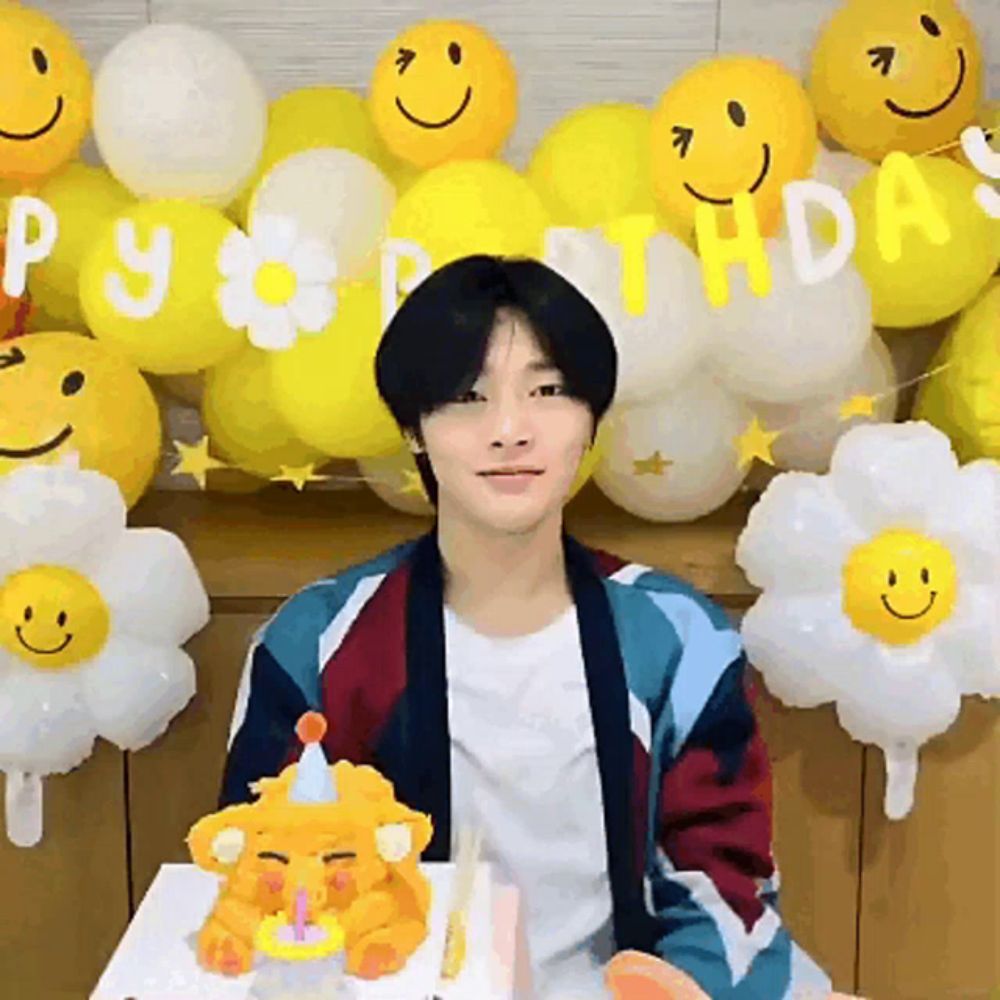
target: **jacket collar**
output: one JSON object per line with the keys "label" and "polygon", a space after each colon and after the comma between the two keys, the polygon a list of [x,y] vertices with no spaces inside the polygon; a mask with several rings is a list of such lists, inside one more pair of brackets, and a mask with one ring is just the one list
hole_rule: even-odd
{"label": "jacket collar", "polygon": [[[564,531],[563,540],[567,573],[576,609],[599,767],[616,939],[619,947],[646,947],[649,933],[634,865],[631,814],[633,769],[627,686],[619,643],[608,598],[591,552]],[[451,776],[443,606],[444,594],[442,565],[436,527],[418,539],[412,554],[406,616],[407,685],[401,708],[401,743],[406,760],[400,761],[398,788],[402,800],[433,817],[433,837],[424,854],[425,860],[448,860],[451,851]]]}

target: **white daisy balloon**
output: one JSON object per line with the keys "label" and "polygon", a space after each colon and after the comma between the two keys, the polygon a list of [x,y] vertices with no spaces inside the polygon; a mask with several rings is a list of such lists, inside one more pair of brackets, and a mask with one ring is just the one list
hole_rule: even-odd
{"label": "white daisy balloon", "polygon": [[7,830],[12,841],[28,847],[41,837],[41,776],[69,771],[87,759],[98,735],[126,750],[138,750],[160,735],[195,693],[195,666],[180,646],[208,622],[208,598],[188,551],[178,537],[159,528],[126,528],[126,507],[116,483],[105,475],[67,465],[25,466],[0,479],[0,770],[7,773]]}
{"label": "white daisy balloon", "polygon": [[862,426],[849,430],[836,445],[829,474],[786,473],[773,480],[752,512],[737,545],[737,561],[762,594],[743,620],[744,647],[776,696],[799,708],[834,702],[842,725],[855,739],[882,747],[886,765],[885,812],[892,820],[905,816],[912,807],[920,745],[946,730],[958,715],[963,694],[1000,697],[1000,464],[985,459],[960,467],[946,436],[925,422]]}
{"label": "white daisy balloon", "polygon": [[233,329],[247,328],[250,343],[264,350],[284,350],[293,347],[299,332],[318,334],[330,323],[336,313],[336,296],[333,283],[337,276],[337,263],[324,241],[316,237],[302,237],[298,223],[290,216],[257,214],[250,235],[236,229],[221,245],[216,264],[225,281],[219,286],[218,303],[225,322]]}

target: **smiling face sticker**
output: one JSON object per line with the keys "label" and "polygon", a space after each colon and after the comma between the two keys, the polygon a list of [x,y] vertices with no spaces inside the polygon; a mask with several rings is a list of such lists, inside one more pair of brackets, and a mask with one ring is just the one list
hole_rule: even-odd
{"label": "smiling face sticker", "polygon": [[981,95],[982,75],[980,46],[971,24],[951,0],[897,0],[878,4],[867,0],[848,0],[824,26],[813,52],[809,88],[821,126],[848,151],[877,162],[891,151],[921,153],[957,139],[963,128],[973,122]]}
{"label": "smiling face sticker", "polygon": [[387,147],[401,159],[423,170],[452,159],[491,158],[499,151],[514,125],[517,103],[517,82],[514,68],[507,54],[491,37],[477,27],[462,22],[432,21],[412,26],[395,39],[378,60],[370,86],[369,101],[374,122]]}
{"label": "smiling face sticker", "polygon": [[101,651],[108,636],[110,619],[108,608],[96,589],[85,577],[66,567],[38,566],[12,574],[0,587],[0,644],[17,657],[40,669],[53,670],[73,666],[91,658]]}
{"label": "smiling face sticker", "polygon": [[54,21],[40,12],[20,4],[0,0],[0,165],[0,176],[26,184],[37,181],[52,173],[77,153],[88,128],[91,114],[92,82],[89,67],[72,38]]}
{"label": "smiling face sticker", "polygon": [[160,450],[160,420],[155,398],[139,371],[131,363],[93,339],[70,333],[34,333],[0,345],[0,475],[29,462],[48,463],[62,460],[70,453],[78,453],[81,466],[101,472],[117,481],[129,506],[137,500],[154,474]]}
{"label": "smiling face sticker", "polygon": [[808,175],[817,149],[816,123],[807,96],[795,78],[779,64],[768,59],[735,56],[708,59],[689,70],[664,92],[652,117],[652,163],[654,192],[665,215],[684,232],[693,229],[696,206],[704,202],[729,213],[736,193],[751,194],[762,234],[772,235],[780,220],[782,186],[790,181]]}
{"label": "smiling face sticker", "polygon": [[951,615],[957,596],[957,571],[951,552],[938,541],[916,532],[894,530],[885,532],[852,550],[843,567],[843,605],[845,613],[856,628],[888,644],[903,645],[918,641],[929,634]]}

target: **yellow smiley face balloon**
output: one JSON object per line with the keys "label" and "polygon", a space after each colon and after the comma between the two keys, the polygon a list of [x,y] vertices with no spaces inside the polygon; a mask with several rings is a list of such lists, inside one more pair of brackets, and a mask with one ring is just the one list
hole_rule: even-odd
{"label": "yellow smiley face balloon", "polygon": [[110,616],[107,606],[98,591],[84,576],[69,568],[60,566],[36,566],[11,575],[0,589],[0,644],[17,657],[40,669],[53,670],[74,666],[95,656],[103,648],[109,632]]}
{"label": "yellow smiley face balloon", "polygon": [[963,128],[974,121],[981,94],[982,73],[980,46],[971,24],[952,0],[892,0],[888,2],[848,0],[823,27],[813,52],[808,88],[821,126],[848,151],[878,163],[889,151],[924,152],[957,139]]}
{"label": "yellow smiley face balloon", "polygon": [[935,539],[908,530],[890,530],[855,548],[848,557],[843,570],[843,610],[856,628],[888,644],[901,645],[913,643],[927,636],[951,615],[957,596],[957,573],[953,557],[947,548]]}
{"label": "yellow smiley face balloon", "polygon": [[651,142],[654,193],[666,217],[682,232],[692,230],[698,204],[717,205],[723,214],[731,212],[735,194],[750,193],[762,235],[771,235],[777,230],[782,209],[781,190],[786,183],[809,175],[818,145],[815,118],[805,91],[794,77],[776,61],[753,57],[728,56],[705,60],[684,73],[663,94],[653,114]]}
{"label": "yellow smiley face balloon", "polygon": [[52,463],[77,452],[81,467],[96,470],[116,480],[129,507],[133,505],[148,485],[159,461],[161,434],[159,412],[151,390],[136,367],[102,343],[77,334],[56,332],[31,334],[0,344],[0,475],[29,462]]}
{"label": "yellow smiley face balloon", "polygon": [[77,153],[89,126],[91,112],[92,80],[87,62],[70,35],[54,21],[39,11],[5,0],[0,0],[0,115],[0,177],[30,184],[52,173]]}
{"label": "yellow smiley face balloon", "polygon": [[515,123],[517,104],[517,81],[513,64],[503,49],[481,29],[465,22],[429,21],[408,28],[389,45],[376,64],[368,95],[373,121],[388,149],[401,159],[423,170],[453,159],[491,158],[499,151]]}

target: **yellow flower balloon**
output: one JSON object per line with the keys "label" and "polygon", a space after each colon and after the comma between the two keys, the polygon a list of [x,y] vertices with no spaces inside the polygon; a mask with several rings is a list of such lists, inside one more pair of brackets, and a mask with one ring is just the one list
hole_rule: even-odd
{"label": "yellow flower balloon", "polygon": [[[1000,257],[1000,224],[988,217],[975,201],[974,191],[982,179],[976,173],[944,157],[918,157],[911,160],[929,196],[933,214],[947,225],[947,242],[935,243],[927,223],[896,226],[876,208],[880,176],[887,167],[871,171],[852,190],[848,199],[857,225],[857,242],[853,259],[871,293],[875,325],[890,327],[911,327],[928,324],[956,313],[976,296],[996,270]],[[880,223],[899,230],[899,258],[887,261],[879,246]],[[906,211],[909,204],[919,205],[919,194],[903,189],[894,201]]]}
{"label": "yellow flower balloon", "polygon": [[655,213],[650,160],[651,113],[640,105],[615,102],[609,102],[578,108],[556,123],[543,137],[536,148],[527,169],[527,177],[549,210],[554,224],[588,228],[597,226],[620,216]]}
{"label": "yellow flower balloon", "polygon": [[[105,227],[87,253],[80,273],[80,301],[86,321],[96,337],[118,347],[142,369],[158,374],[191,373],[218,363],[247,343],[244,331],[230,328],[223,319],[216,299],[221,280],[216,264],[221,243],[236,229],[218,210],[196,203],[177,200],[158,200],[139,204],[116,217],[114,225]],[[155,239],[161,238],[169,271],[165,280],[161,271],[154,276],[132,268],[120,260],[116,240],[117,226],[123,221],[134,224],[136,251],[155,252]],[[109,287],[115,281],[119,288],[118,302],[110,297]]]}
{"label": "yellow flower balloon", "polygon": [[283,466],[298,467],[317,462],[323,454],[299,440],[278,413],[271,398],[270,369],[266,352],[250,347],[206,372],[201,414],[210,440],[221,456],[244,471],[265,478],[278,474]]}
{"label": "yellow flower balloon", "polygon": [[339,287],[336,318],[318,335],[301,335],[291,349],[268,352],[274,406],[298,438],[327,455],[343,458],[360,458],[392,453],[404,442],[395,421],[379,395],[375,381],[374,358],[381,335],[381,306],[378,288],[372,284],[355,284]]}
{"label": "yellow flower balloon", "polygon": [[52,209],[58,219],[58,236],[50,256],[28,269],[28,281],[33,303],[45,316],[50,326],[84,331],[86,327],[79,303],[79,274],[84,255],[99,233],[103,225],[128,208],[136,199],[106,169],[76,161],[69,164],[40,187],[37,196]]}
{"label": "yellow flower balloon", "polygon": [[[470,160],[446,163],[423,174],[398,200],[389,223],[389,236],[415,241],[428,252],[434,269],[461,257],[474,253],[541,257],[545,231],[552,221],[539,196],[524,177],[507,165],[492,160]],[[400,267],[400,274],[406,275],[407,267]]]}

